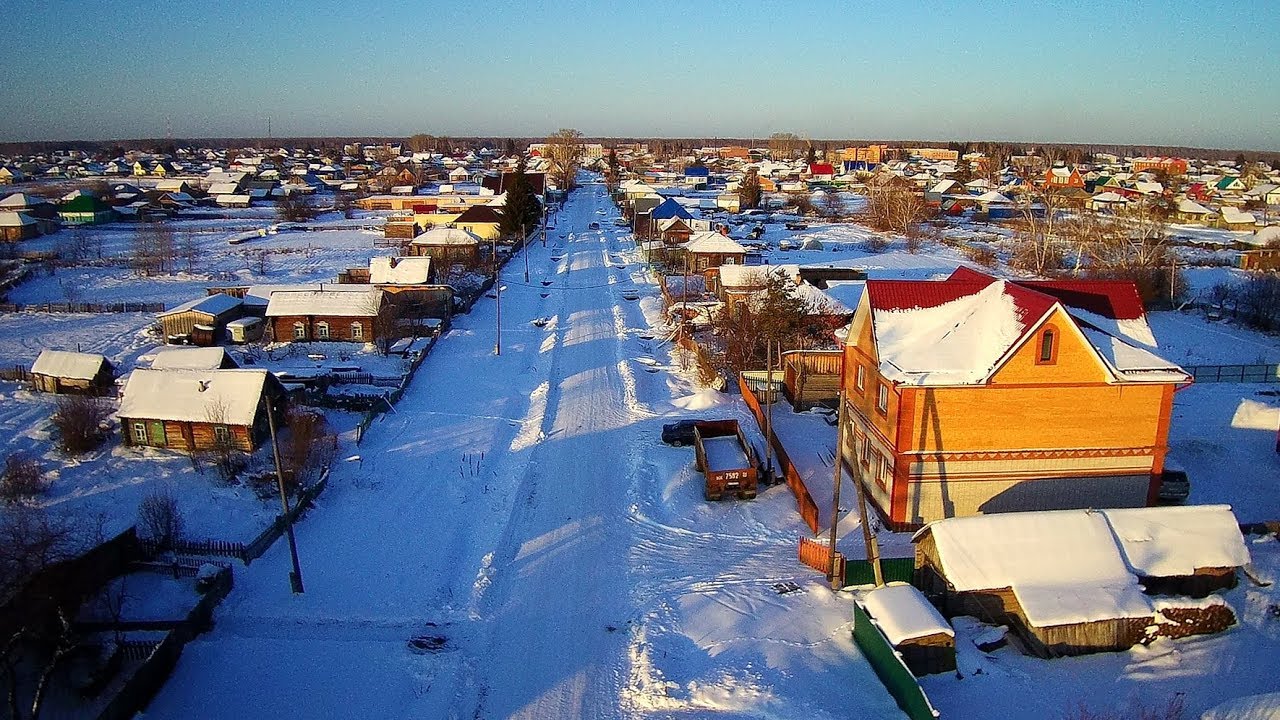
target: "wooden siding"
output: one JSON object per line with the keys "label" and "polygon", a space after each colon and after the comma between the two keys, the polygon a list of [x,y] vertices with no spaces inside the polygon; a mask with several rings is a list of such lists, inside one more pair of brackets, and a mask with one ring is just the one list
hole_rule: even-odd
{"label": "wooden siding", "polygon": [[[204,422],[190,422],[141,418],[121,418],[122,437],[126,446],[140,446],[159,447],[188,452],[216,450],[219,446],[216,437],[215,424]],[[228,425],[233,448],[245,452],[253,452],[258,446],[263,434],[260,428],[256,430],[248,426]],[[136,435],[135,426],[138,422],[143,424],[147,440],[141,441]]]}
{"label": "wooden siding", "polygon": [[[370,316],[360,317],[338,316],[276,316],[268,319],[271,323],[274,341],[281,342],[334,341],[363,342],[372,342],[376,341],[374,318]],[[306,331],[306,338],[294,338],[294,328],[296,323],[302,323]],[[363,334],[362,338],[353,338],[352,323],[361,323]],[[328,337],[320,337],[319,330],[321,323],[328,323]]]}

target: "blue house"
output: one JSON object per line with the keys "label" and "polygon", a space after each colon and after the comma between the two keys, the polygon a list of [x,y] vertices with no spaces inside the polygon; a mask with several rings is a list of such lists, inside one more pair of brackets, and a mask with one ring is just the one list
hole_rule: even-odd
{"label": "blue house", "polygon": [[700,165],[695,165],[684,168],[684,185],[699,189],[706,188],[709,179],[710,173],[707,167]]}

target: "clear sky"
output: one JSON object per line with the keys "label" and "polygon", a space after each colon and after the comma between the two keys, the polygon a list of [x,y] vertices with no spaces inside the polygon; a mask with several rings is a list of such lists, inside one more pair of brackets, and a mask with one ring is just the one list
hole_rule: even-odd
{"label": "clear sky", "polygon": [[8,0],[0,5],[6,40],[0,63],[0,140],[264,136],[270,116],[273,135],[539,135],[571,126],[590,136],[764,136],[779,130],[816,138],[999,140],[1181,145],[1280,151],[1280,0],[1196,1],[825,2],[789,1],[587,2],[583,0],[406,2],[304,0],[176,1]]}

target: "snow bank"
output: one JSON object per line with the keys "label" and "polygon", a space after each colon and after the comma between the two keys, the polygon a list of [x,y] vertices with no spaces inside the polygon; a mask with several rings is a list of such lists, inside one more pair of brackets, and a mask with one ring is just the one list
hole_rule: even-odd
{"label": "snow bank", "polygon": [[711,388],[705,388],[693,394],[671,400],[672,405],[683,410],[694,411],[705,411],[725,404],[728,400],[727,396]]}
{"label": "snow bank", "polygon": [[1200,716],[1200,720],[1280,720],[1280,692],[1248,696],[1225,702],[1207,711]]}

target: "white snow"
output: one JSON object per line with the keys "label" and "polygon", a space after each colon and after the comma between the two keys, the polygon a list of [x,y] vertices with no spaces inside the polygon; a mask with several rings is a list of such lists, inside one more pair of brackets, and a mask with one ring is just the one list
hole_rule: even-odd
{"label": "white snow", "polygon": [[1024,323],[1011,296],[1005,292],[1005,281],[996,281],[975,293],[935,307],[904,310],[874,310],[873,316],[881,373],[893,381],[912,385],[975,384],[986,379],[1009,348],[1023,333]]}
{"label": "white snow", "polygon": [[375,284],[410,285],[425,284],[429,281],[431,266],[431,257],[379,257],[370,258],[370,283]]}
{"label": "white snow", "polygon": [[243,303],[241,299],[221,293],[217,293],[194,299],[157,314],[162,317],[189,311],[205,313],[216,316],[240,306]]}
{"label": "white snow", "polygon": [[720,436],[722,437],[703,438],[702,442],[706,460],[709,470],[717,472],[748,467],[747,456],[735,436]]}
{"label": "white snow", "polygon": [[1200,720],[1280,720],[1280,692],[1274,692],[1248,696],[1226,701],[1205,712],[1200,716]]}
{"label": "white snow", "polygon": [[902,582],[891,582],[884,586],[864,593],[859,601],[880,627],[891,645],[896,647],[905,641],[937,634],[943,634],[954,637],[954,631],[942,616],[917,588]]}
{"label": "white snow", "polygon": [[1118,540],[1128,566],[1138,575],[1158,577],[1186,576],[1201,568],[1242,567],[1251,561],[1239,528],[1238,521],[1229,505],[1190,505],[1179,507],[1128,509],[1108,509],[1101,512],[1107,519]]}
{"label": "white snow", "polygon": [[1127,343],[1115,336],[1087,327],[1080,328],[1086,338],[1113,371],[1123,379],[1136,382],[1184,382],[1189,380],[1190,376],[1178,366],[1142,348]]}
{"label": "white snow", "polygon": [[154,355],[150,367],[157,370],[166,369],[211,370],[220,368],[227,357],[226,349],[219,347],[189,347],[167,346],[158,349]]}
{"label": "white snow", "polygon": [[366,286],[356,286],[361,290],[335,290],[328,288],[321,290],[276,290],[271,292],[266,311],[266,317],[293,316],[310,316],[368,317],[376,315],[381,305],[383,290]]}
{"label": "white snow", "polygon": [[87,380],[92,380],[101,369],[105,359],[101,354],[51,350],[42,350],[31,367],[31,373],[61,378]]}
{"label": "white snow", "polygon": [[268,372],[258,369],[199,370],[168,370],[136,369],[130,374],[121,396],[119,417],[133,419],[157,419],[247,426],[252,424],[260,406],[262,390]]}

